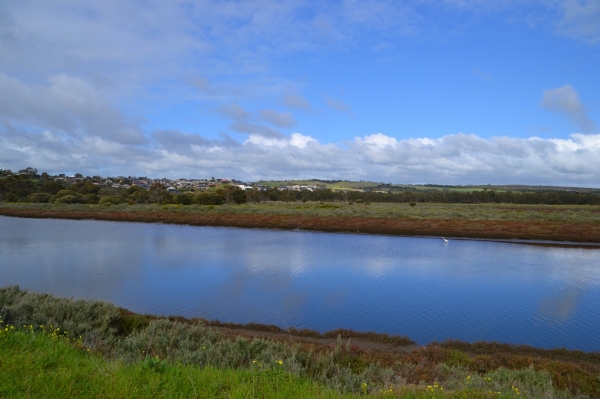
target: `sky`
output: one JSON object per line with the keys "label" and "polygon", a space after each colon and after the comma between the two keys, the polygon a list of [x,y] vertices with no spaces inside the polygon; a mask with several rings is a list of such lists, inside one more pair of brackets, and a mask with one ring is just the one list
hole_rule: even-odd
{"label": "sky", "polygon": [[180,178],[235,178],[245,181],[312,178],[362,180],[390,183],[477,184],[520,184],[600,187],[600,0],[347,0],[325,1],[283,0],[227,1],[101,0],[7,0],[0,3],[0,169],[20,170],[30,166],[49,173]]}

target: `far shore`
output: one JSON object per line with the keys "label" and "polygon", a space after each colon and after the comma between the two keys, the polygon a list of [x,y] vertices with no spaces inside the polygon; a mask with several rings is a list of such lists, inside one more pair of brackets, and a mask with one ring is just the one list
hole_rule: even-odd
{"label": "far shore", "polygon": [[[395,211],[402,205],[396,204],[374,204],[363,216],[356,205],[342,210],[351,209],[354,213],[342,213],[336,209],[318,213],[312,210],[329,206],[309,205],[298,206],[282,205],[268,206],[262,205],[199,207],[190,206],[122,205],[107,207],[96,205],[5,204],[0,204],[0,215],[30,218],[48,218],[180,224],[198,226],[217,226],[330,232],[360,234],[376,234],[402,236],[445,237],[449,239],[467,239],[488,240],[537,245],[565,246],[595,248],[600,246],[600,221],[562,220],[556,217],[544,218],[545,214],[556,211],[557,215],[586,211],[595,213],[599,211],[588,206],[546,207],[542,209],[535,205],[513,207],[516,220],[494,220],[498,208],[512,209],[501,203],[495,208],[488,205],[477,207],[472,205],[438,204],[440,208],[477,209],[477,216],[447,218],[445,213],[437,211],[429,217],[421,208],[420,216],[402,215],[385,217],[387,208]],[[530,218],[520,216],[524,211],[533,214]],[[379,206],[382,212],[371,211]],[[538,210],[543,216],[537,217]],[[335,205],[337,209],[345,205]]]}

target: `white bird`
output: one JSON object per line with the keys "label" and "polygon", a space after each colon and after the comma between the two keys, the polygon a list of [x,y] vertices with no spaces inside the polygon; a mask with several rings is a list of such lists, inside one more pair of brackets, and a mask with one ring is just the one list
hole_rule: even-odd
{"label": "white bird", "polygon": [[449,240],[448,240],[443,237],[441,237],[445,242],[449,242]]}

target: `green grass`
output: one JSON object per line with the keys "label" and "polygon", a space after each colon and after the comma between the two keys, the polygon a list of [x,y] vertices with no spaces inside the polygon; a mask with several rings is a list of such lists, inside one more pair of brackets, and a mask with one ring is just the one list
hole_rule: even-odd
{"label": "green grass", "polygon": [[437,383],[418,386],[390,386],[370,392],[368,383],[361,384],[361,391],[357,394],[344,394],[303,377],[299,377],[279,369],[238,369],[192,366],[179,363],[169,363],[153,357],[133,363],[107,359],[95,353],[75,348],[65,340],[40,333],[5,331],[0,334],[0,397],[7,398],[242,398],[357,398],[369,394],[374,397],[427,399],[440,398],[564,398],[572,397],[566,393],[553,390],[547,377],[530,369],[519,371],[498,370],[485,376],[459,375],[454,387],[447,389]]}
{"label": "green grass", "polygon": [[42,334],[14,332],[4,333],[0,340],[0,397],[13,398],[219,398],[352,398],[357,396],[342,394],[305,378],[301,378],[279,370],[263,370],[253,369],[237,370],[208,367],[201,368],[187,365],[166,363],[154,358],[129,364],[119,360],[107,360],[98,355],[79,350],[62,340],[55,340]]}
{"label": "green grass", "polygon": [[328,216],[355,216],[381,218],[399,218],[453,220],[541,221],[570,223],[589,222],[600,223],[600,206],[584,205],[530,205],[508,204],[456,204],[418,203],[413,208],[406,203],[372,203],[368,205],[356,203],[351,205],[344,202],[323,203],[315,202],[267,202],[258,204],[227,205],[215,206],[191,205],[133,205],[121,204],[108,207],[100,205],[66,204],[61,205],[45,204],[5,203],[1,207],[10,208],[25,208],[35,210],[110,212],[155,212],[159,211],[193,213],[271,215],[295,215],[323,217]]}
{"label": "green grass", "polygon": [[[341,181],[332,183],[328,182],[313,180],[285,180],[280,181],[259,181],[258,183],[267,187],[277,187],[283,185],[289,186],[294,185],[316,185],[334,190],[346,190],[367,189],[369,188],[374,189],[379,188],[382,192],[386,192],[390,190],[397,191],[403,191],[407,190],[412,191],[438,191],[461,192],[477,192],[491,189],[490,187],[476,186],[431,186],[407,184],[401,184],[381,185],[381,183],[362,181],[363,182],[351,181]],[[506,192],[505,188],[492,187],[498,192]],[[518,190],[521,191],[535,192],[533,188],[529,190]]]}

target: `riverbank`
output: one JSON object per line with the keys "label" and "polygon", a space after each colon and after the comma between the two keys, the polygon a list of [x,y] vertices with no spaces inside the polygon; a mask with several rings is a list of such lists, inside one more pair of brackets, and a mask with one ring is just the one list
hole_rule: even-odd
{"label": "riverbank", "polygon": [[[184,382],[188,397],[204,373],[223,374],[223,369],[229,373],[207,398],[231,395],[240,375],[246,376],[243,388],[265,375],[275,377],[275,388],[287,389],[286,380],[303,389],[315,389],[315,393],[326,392],[331,397],[372,394],[377,397],[446,398],[517,398],[600,398],[600,354],[560,349],[552,350],[494,343],[469,343],[450,341],[407,348],[405,338],[340,330],[335,338],[324,336],[310,338],[315,332],[283,329],[273,326],[227,324],[179,317],[163,317],[135,314],[106,302],[75,300],[28,292],[15,287],[0,288],[0,352],[2,356],[0,392],[13,397],[36,397],[36,393],[27,389],[47,389],[48,383],[54,384],[62,393],[87,387],[75,384],[79,377],[72,377],[70,370],[91,370],[88,378],[101,385],[100,393],[86,397],[111,397],[104,391],[113,385],[102,378],[110,375],[123,390],[116,397],[149,397],[128,392],[137,382],[150,381],[154,390],[168,397],[161,388],[180,386]],[[57,353],[52,346],[57,342],[69,344],[73,349],[64,360],[60,357],[71,349],[62,346]],[[192,382],[188,385],[185,379],[172,384],[173,373],[188,375]],[[63,364],[74,357],[79,362],[77,368]],[[364,342],[379,345],[376,349],[357,344]],[[21,381],[25,370],[30,379]],[[271,386],[268,380],[261,385]],[[90,358],[92,367],[87,367]]]}
{"label": "riverbank", "polygon": [[18,217],[104,220],[155,223],[168,223],[201,226],[217,226],[317,231],[408,236],[442,236],[446,237],[514,241],[524,240],[540,244],[591,245],[600,244],[600,207],[587,205],[575,206],[520,205],[502,204],[418,204],[413,207],[407,204],[294,203],[275,203],[213,206],[189,205],[129,205],[125,204],[109,206],[99,205],[64,204],[60,205],[38,204],[2,203],[0,207],[0,215]]}

